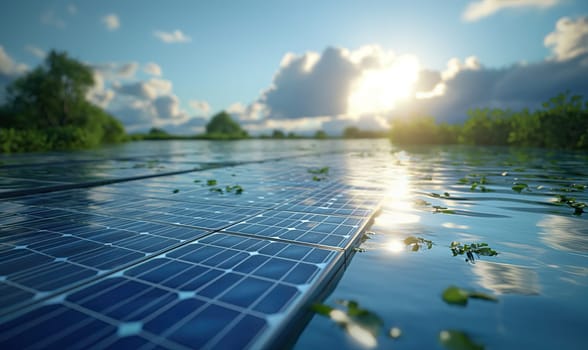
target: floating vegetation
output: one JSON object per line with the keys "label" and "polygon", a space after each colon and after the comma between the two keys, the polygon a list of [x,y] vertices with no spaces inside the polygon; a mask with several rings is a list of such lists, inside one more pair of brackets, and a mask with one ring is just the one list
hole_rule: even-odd
{"label": "floating vegetation", "polygon": [[330,167],[324,167],[320,168],[313,168],[306,170],[311,174],[316,174],[327,175],[329,172]]}
{"label": "floating vegetation", "polygon": [[314,175],[312,178],[313,181],[317,181],[317,182],[321,181],[326,180],[329,173],[329,167],[323,167],[321,168],[312,168],[307,170],[307,172]]}
{"label": "floating vegetation", "polygon": [[583,212],[584,214],[584,209],[588,206],[586,203],[582,202],[577,202],[575,198],[569,197],[565,195],[561,195],[557,194],[556,197],[557,199],[555,203],[558,204],[563,204],[567,205],[571,208],[574,209],[574,215],[582,215]]}
{"label": "floating vegetation", "polygon": [[463,289],[453,285],[445,289],[442,295],[442,298],[446,303],[454,305],[466,306],[469,299],[477,299],[496,302],[499,300],[495,297],[485,293],[469,290]]}
{"label": "floating vegetation", "polygon": [[221,194],[225,193],[224,192],[222,188],[216,187],[214,187],[209,189],[210,192],[215,192]]}
{"label": "floating vegetation", "polygon": [[484,346],[480,344],[473,342],[467,334],[461,331],[453,330],[444,330],[439,333],[439,342],[446,348],[452,350],[483,350]]}
{"label": "floating vegetation", "polygon": [[410,236],[410,237],[405,238],[403,242],[408,248],[409,246],[412,251],[418,251],[426,246],[428,248],[426,249],[431,249],[434,243],[430,240],[425,239],[421,237]]}
{"label": "floating vegetation", "polygon": [[181,190],[177,189],[175,189],[172,191],[174,194],[179,192]]}
{"label": "floating vegetation", "polygon": [[233,186],[227,186],[225,187],[225,191],[228,193],[230,193],[234,191],[235,194],[242,194],[244,190],[241,185],[235,185]]}
{"label": "floating vegetation", "polygon": [[453,256],[461,255],[465,255],[468,257],[464,260],[467,262],[475,263],[474,253],[479,260],[479,255],[486,256],[495,256],[499,254],[493,249],[489,247],[487,243],[483,243],[462,244],[461,242],[453,241],[450,246]]}
{"label": "floating vegetation", "polygon": [[449,198],[450,196],[451,195],[447,192],[442,193],[444,194],[430,193],[430,194],[432,197],[437,198]]}
{"label": "floating vegetation", "polygon": [[203,182],[199,179],[196,179],[192,182],[197,183]]}
{"label": "floating vegetation", "polygon": [[431,203],[421,199],[417,199],[413,201],[416,206],[427,206],[431,205]]}
{"label": "floating vegetation", "polygon": [[477,174],[470,174],[465,177],[459,179],[457,183],[465,185],[470,185],[470,190],[474,192],[477,188],[478,189],[482,192],[489,192],[493,191],[489,189],[484,186],[489,183],[486,176],[485,175]]}
{"label": "floating vegetation", "polygon": [[514,183],[512,187],[512,190],[518,193],[520,193],[524,190],[530,191],[529,188],[529,186],[525,183]]}
{"label": "floating vegetation", "polygon": [[318,314],[329,318],[336,323],[342,328],[356,341],[365,347],[371,348],[377,346],[377,338],[383,327],[384,323],[380,316],[369,310],[360,308],[358,302],[351,300],[338,300],[337,303],[347,309],[343,310],[323,304],[316,304],[312,305],[311,309]]}
{"label": "floating vegetation", "polygon": [[569,185],[563,185],[561,188],[557,189],[558,191],[563,192],[584,192],[587,187],[586,185],[580,184],[573,184]]}
{"label": "floating vegetation", "polygon": [[217,180],[213,179],[209,179],[208,181],[207,179],[206,185],[209,186],[216,186],[217,184]]}
{"label": "floating vegetation", "polygon": [[434,209],[434,213],[454,214],[455,214],[455,211],[453,210],[448,209],[447,207],[439,206],[433,206],[432,208]]}

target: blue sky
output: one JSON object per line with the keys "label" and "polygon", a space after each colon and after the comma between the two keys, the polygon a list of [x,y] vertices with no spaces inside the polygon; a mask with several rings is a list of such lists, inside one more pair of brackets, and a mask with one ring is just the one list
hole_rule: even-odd
{"label": "blue sky", "polygon": [[[516,108],[531,107],[563,88],[585,95],[588,88],[578,77],[586,77],[588,61],[582,59],[588,48],[588,2],[580,0],[525,0],[307,1],[177,1],[37,1],[23,0],[0,3],[0,83],[5,83],[42,62],[43,55],[51,49],[64,50],[95,69],[99,83],[90,99],[123,120],[129,131],[139,131],[158,126],[174,132],[197,132],[211,115],[226,108],[254,134],[277,128],[302,132],[321,128],[335,133],[348,124],[370,128],[385,127],[388,118],[417,113],[431,114],[442,120],[455,121],[462,120],[468,108],[491,106]],[[512,87],[491,93],[508,82],[517,85],[522,78],[524,84],[518,90]],[[543,90],[535,88],[537,84],[548,84]],[[406,58],[413,63],[397,65]],[[477,88],[483,96],[471,95]],[[416,75],[402,74],[413,69]],[[355,108],[349,107],[353,95]]]}

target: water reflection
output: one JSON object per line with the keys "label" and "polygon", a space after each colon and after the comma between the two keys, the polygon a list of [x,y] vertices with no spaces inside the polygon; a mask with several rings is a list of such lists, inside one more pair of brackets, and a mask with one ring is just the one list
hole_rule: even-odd
{"label": "water reflection", "polygon": [[540,239],[548,246],[556,250],[572,252],[581,254],[585,254],[588,250],[588,226],[578,218],[551,215],[546,217],[537,223],[537,226],[542,229],[539,231]]}
{"label": "water reflection", "polygon": [[504,294],[536,295],[540,294],[540,288],[538,278],[538,274],[532,269],[520,266],[510,264],[496,263],[484,261],[478,261],[473,271],[478,276],[478,284],[484,288],[491,290],[497,293]]}

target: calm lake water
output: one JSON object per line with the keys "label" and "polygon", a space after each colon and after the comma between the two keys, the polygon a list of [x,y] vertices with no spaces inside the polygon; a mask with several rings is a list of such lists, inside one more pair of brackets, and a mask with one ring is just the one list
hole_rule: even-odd
{"label": "calm lake water", "polygon": [[[325,348],[352,349],[368,347],[386,349],[581,349],[588,343],[588,215],[572,208],[588,201],[588,157],[585,153],[499,148],[465,147],[401,148],[393,146],[386,140],[326,141],[302,140],[272,141],[268,139],[233,142],[140,142],[69,154],[33,154],[0,156],[0,161],[6,168],[0,190],[9,190],[22,183],[18,178],[19,165],[78,161],[65,175],[55,172],[39,173],[39,184],[93,180],[155,172],[186,169],[186,164],[233,163],[331,152],[346,152],[349,160],[346,170],[353,185],[363,186],[368,179],[387,189],[382,209],[374,221],[364,242],[340,280],[323,303],[345,311],[339,300],[353,301],[381,319],[382,325],[379,335],[364,345],[326,316],[314,315],[294,345],[295,349]],[[449,305],[442,298],[443,291],[451,285],[496,296],[497,302],[470,299],[466,306]],[[466,261],[466,255],[453,256],[450,246],[454,241],[467,244],[484,242],[499,254],[495,256],[474,256],[474,261]],[[423,240],[419,249],[403,242],[410,237]],[[396,340],[388,335],[390,328],[397,328],[401,334]],[[135,159],[151,159],[153,163],[138,165]],[[36,186],[34,178],[26,186]],[[109,159],[98,163],[94,160]]]}
{"label": "calm lake water", "polygon": [[[325,304],[345,310],[338,300],[356,301],[360,307],[376,314],[384,321],[381,333],[370,346],[385,349],[582,349],[588,340],[588,213],[579,214],[564,201],[588,202],[588,159],[587,154],[501,148],[480,148],[451,147],[403,149],[391,147],[388,152],[374,152],[367,155],[375,159],[374,168],[361,170],[367,173],[377,172],[387,184],[388,191],[382,211],[375,219],[369,236]],[[320,344],[321,348],[367,348],[327,317],[316,315],[299,338],[295,349],[308,349]],[[470,300],[466,306],[449,305],[442,300],[443,291],[451,285],[495,295],[499,301]],[[474,256],[474,263],[466,262],[466,256],[453,256],[450,246],[454,240],[466,244],[484,242],[498,252],[498,256]],[[432,241],[431,249],[424,243],[417,252],[413,245],[406,247],[402,240],[412,236]],[[388,335],[390,328],[398,328],[402,335],[395,339]]]}

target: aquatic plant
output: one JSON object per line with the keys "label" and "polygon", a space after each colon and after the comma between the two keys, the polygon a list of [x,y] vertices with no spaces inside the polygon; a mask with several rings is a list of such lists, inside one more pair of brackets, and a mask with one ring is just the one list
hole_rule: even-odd
{"label": "aquatic plant", "polygon": [[[377,344],[377,338],[384,326],[384,322],[380,316],[373,312],[366,309],[361,308],[357,302],[352,300],[337,300],[336,303],[347,309],[345,311],[338,308],[334,308],[328,305],[318,303],[311,306],[311,309],[317,314],[328,317],[346,331],[352,338],[365,347],[375,347]],[[396,330],[394,333],[397,334]]]}
{"label": "aquatic plant", "polygon": [[453,210],[448,209],[447,207],[439,206],[433,206],[432,208],[434,209],[434,213],[454,214],[455,214],[455,211]]}
{"label": "aquatic plant", "polygon": [[530,191],[529,188],[529,186],[525,183],[514,183],[512,187],[512,190],[518,193],[520,193],[524,190]]}
{"label": "aquatic plant", "polygon": [[442,298],[446,303],[455,305],[466,306],[469,299],[477,299],[496,302],[499,300],[495,297],[485,293],[469,290],[463,289],[453,285],[451,285],[445,289],[442,295]]}
{"label": "aquatic plant", "polygon": [[172,191],[174,194],[179,192],[179,189],[175,189]]}
{"label": "aquatic plant", "polygon": [[565,204],[574,209],[574,215],[578,215],[578,216],[584,213],[584,208],[588,207],[587,203],[581,202],[577,202],[575,198],[569,197],[565,196],[567,195],[562,195],[556,194],[557,201],[554,203],[559,204]]}
{"label": "aquatic plant", "polygon": [[424,247],[426,245],[427,249],[431,249],[434,243],[430,240],[425,239],[421,237],[409,236],[403,240],[404,244],[408,247],[413,251],[417,251]]}
{"label": "aquatic plant", "polygon": [[213,186],[217,185],[217,180],[213,179],[209,179],[209,181],[208,179],[206,183],[207,185],[208,186]]}
{"label": "aquatic plant", "polygon": [[474,254],[479,258],[480,255],[485,256],[495,256],[499,254],[493,249],[489,247],[487,243],[481,242],[483,243],[462,244],[461,242],[453,241],[450,246],[453,256],[462,255],[467,255],[466,262],[476,263],[475,262]]}
{"label": "aquatic plant", "polygon": [[446,348],[452,350],[483,350],[485,346],[478,344],[471,340],[469,336],[465,333],[461,331],[455,330],[444,330],[439,333],[439,342]]}
{"label": "aquatic plant", "polygon": [[313,181],[321,181],[326,180],[328,175],[329,171],[330,168],[326,166],[327,167],[317,168],[312,168],[307,170],[307,172],[314,175],[312,178]]}

